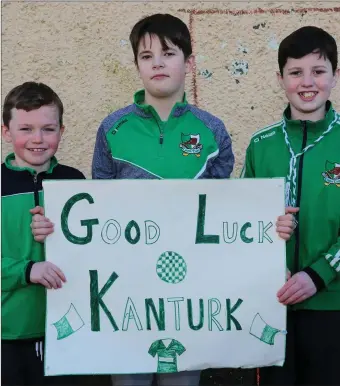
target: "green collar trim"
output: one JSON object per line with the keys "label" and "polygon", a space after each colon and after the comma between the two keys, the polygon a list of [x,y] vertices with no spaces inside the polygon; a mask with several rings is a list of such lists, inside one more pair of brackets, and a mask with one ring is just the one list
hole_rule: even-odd
{"label": "green collar trim", "polygon": [[[5,159],[5,163],[6,167],[12,170],[19,171],[27,171],[34,175],[35,174],[37,174],[35,170],[33,168],[27,167],[21,167],[13,165],[12,163],[15,159],[15,154],[13,153],[9,153]],[[52,157],[50,161],[50,164],[49,169],[44,173],[50,174],[52,173],[54,168],[57,166],[58,162],[56,158],[57,157]]]}
{"label": "green collar trim", "polygon": [[[134,103],[137,107],[143,111],[148,114],[152,113],[151,114],[156,117],[160,120],[158,113],[152,105],[145,104],[145,90],[143,89],[138,91],[134,94]],[[172,109],[169,117],[173,116],[176,110],[180,109],[183,110],[188,104],[186,97],[186,93],[184,93],[182,101],[180,102],[175,103],[175,104]]]}
{"label": "green collar trim", "polygon": [[[318,121],[311,121],[307,120],[307,125],[308,131],[314,132],[315,134],[321,132],[325,131],[334,119],[335,117],[335,112],[330,101],[326,101],[326,113],[324,118]],[[291,120],[291,110],[289,104],[284,112],[283,117],[286,123],[287,130],[291,129],[296,130],[297,128],[301,130],[301,120]]]}

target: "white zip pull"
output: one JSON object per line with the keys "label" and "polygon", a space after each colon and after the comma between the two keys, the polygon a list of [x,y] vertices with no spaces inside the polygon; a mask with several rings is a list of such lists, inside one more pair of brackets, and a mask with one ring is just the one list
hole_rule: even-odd
{"label": "white zip pull", "polygon": [[40,341],[40,356],[42,362],[43,360],[43,343],[44,342]]}

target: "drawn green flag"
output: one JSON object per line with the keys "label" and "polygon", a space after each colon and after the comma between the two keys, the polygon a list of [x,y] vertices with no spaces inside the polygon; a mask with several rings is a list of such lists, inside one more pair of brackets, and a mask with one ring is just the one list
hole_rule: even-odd
{"label": "drawn green flag", "polygon": [[72,302],[69,308],[69,309],[65,315],[60,319],[57,322],[53,323],[57,331],[57,340],[60,340],[66,338],[74,333],[84,326],[84,322],[77,311]]}
{"label": "drawn green flag", "polygon": [[265,343],[270,345],[274,345],[274,341],[277,334],[280,333],[286,334],[286,331],[275,328],[267,324],[262,318],[258,312],[254,317],[249,333],[261,341]]}

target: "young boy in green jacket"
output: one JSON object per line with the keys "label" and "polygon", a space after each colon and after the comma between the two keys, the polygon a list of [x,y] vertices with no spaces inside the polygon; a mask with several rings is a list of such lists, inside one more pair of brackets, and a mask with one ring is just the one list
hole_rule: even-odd
{"label": "young boy in green jacket", "polygon": [[278,301],[288,306],[288,332],[285,364],[283,368],[264,368],[260,370],[260,385],[331,385],[340,384],[340,376],[337,368],[340,355],[340,339],[337,331],[340,324],[340,116],[334,109],[329,99],[332,90],[335,86],[339,75],[337,45],[333,37],[320,28],[308,26],[299,29],[284,39],[280,45],[278,55],[279,70],[278,79],[287,97],[289,104],[283,114],[282,120],[258,131],[253,135],[247,151],[242,176],[250,178],[286,177],[286,205],[301,208],[296,215],[298,223],[294,236],[287,244],[287,264],[290,274],[286,284],[278,291]]}
{"label": "young boy in green jacket", "polygon": [[60,269],[50,262],[45,261],[44,246],[33,238],[31,226],[32,215],[42,214],[42,181],[46,179],[85,179],[84,175],[79,171],[71,167],[59,164],[54,156],[57,150],[64,130],[63,121],[63,105],[57,94],[49,87],[41,83],[27,82],[11,90],[4,100],[2,133],[5,140],[13,145],[13,153],[9,154],[1,166],[1,192],[2,196],[1,231],[1,343],[1,385],[43,385],[47,381],[44,377],[44,349],[46,294],[46,289],[59,289],[66,279]]}
{"label": "young boy in green jacket", "polygon": [[[144,86],[144,90],[137,92],[134,98],[134,103],[109,115],[103,121],[98,130],[92,166],[92,175],[94,179],[166,179],[170,178],[201,179],[221,179],[230,177],[234,164],[231,140],[222,121],[211,114],[188,103],[185,94],[185,77],[192,70],[193,60],[190,32],[184,22],[174,16],[166,14],[155,14],[142,19],[132,28],[130,40],[137,69]],[[157,384],[161,386],[170,385],[197,386],[200,378],[200,371],[188,371],[170,374],[157,374]],[[114,380],[116,386],[138,385],[151,386],[153,374],[115,375]],[[291,227],[290,214],[280,219],[278,232],[285,238],[290,236]]]}

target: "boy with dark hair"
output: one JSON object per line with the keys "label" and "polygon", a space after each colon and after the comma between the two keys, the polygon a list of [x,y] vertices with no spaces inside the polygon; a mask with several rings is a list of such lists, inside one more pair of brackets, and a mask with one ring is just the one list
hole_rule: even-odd
{"label": "boy with dark hair", "polygon": [[168,14],[155,14],[141,20],[134,26],[130,35],[130,39],[138,72],[144,84],[144,90],[136,92],[133,104],[109,115],[99,127],[92,166],[93,178],[160,178],[228,178],[232,172],[234,161],[230,138],[222,121],[212,115],[189,104],[184,91],[186,75],[191,71],[193,64],[192,50],[189,30],[181,20]]}
{"label": "boy with dark hair", "polygon": [[[130,178],[145,179],[184,178],[188,179],[207,178],[229,178],[233,168],[234,162],[230,138],[222,121],[214,116],[188,103],[185,94],[185,78],[193,66],[192,46],[189,30],[183,21],[169,14],[156,14],[142,19],[133,27],[130,37],[136,66],[144,86],[144,90],[138,91],[135,95],[133,104],[111,114],[103,121],[98,130],[92,166],[93,179],[119,179]],[[195,386],[199,384],[200,371],[187,371],[173,374],[157,374],[158,385],[171,385]],[[114,376],[115,386],[129,385],[148,386],[152,384],[153,374],[136,374]],[[292,228],[291,216],[287,215],[279,219],[277,231],[284,238],[289,238]]]}
{"label": "boy with dark hair", "polygon": [[31,226],[32,214],[43,218],[42,199],[42,180],[47,179],[85,179],[84,175],[76,169],[59,164],[54,156],[58,148],[61,137],[64,131],[63,120],[63,105],[57,94],[49,87],[41,83],[27,82],[11,90],[4,100],[2,134],[6,141],[12,143],[13,153],[8,155],[1,166],[2,214],[1,276],[2,334],[2,363],[1,376],[3,385],[44,385],[43,346],[45,327],[45,289],[58,289],[66,279],[60,269],[50,262],[44,261],[44,246],[33,238]]}
{"label": "boy with dark hair", "polygon": [[[155,14],[141,20],[133,27],[130,36],[136,67],[144,85],[144,90],[136,92],[133,104],[109,115],[100,125],[95,146],[92,168],[93,179],[119,179],[126,178],[149,179],[180,178],[229,178],[233,168],[234,162],[230,138],[222,121],[212,115],[189,104],[186,99],[185,90],[185,77],[192,70],[193,60],[190,32],[184,22],[170,14]],[[192,371],[172,374],[157,374],[158,385],[199,385],[200,371]],[[135,375],[118,375],[114,377],[115,385],[126,385],[147,386],[152,384],[153,374],[139,374]]]}
{"label": "boy with dark hair", "polygon": [[325,31],[316,27],[308,26],[299,29],[284,39],[280,45],[278,55],[279,68],[278,79],[287,97],[289,104],[284,112],[282,120],[254,133],[247,151],[245,165],[241,176],[253,178],[286,177],[286,205],[300,208],[296,216],[298,223],[294,236],[287,244],[287,266],[291,273],[286,283],[278,292],[278,301],[288,306],[288,331],[286,353],[286,362],[282,368],[271,367],[260,369],[260,384],[265,385],[340,385],[340,376],[337,368],[340,355],[340,338],[336,332],[340,324],[340,205],[340,117],[334,109],[329,99],[332,89],[336,84],[339,75],[337,46],[334,38]]}

